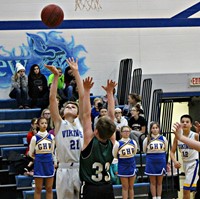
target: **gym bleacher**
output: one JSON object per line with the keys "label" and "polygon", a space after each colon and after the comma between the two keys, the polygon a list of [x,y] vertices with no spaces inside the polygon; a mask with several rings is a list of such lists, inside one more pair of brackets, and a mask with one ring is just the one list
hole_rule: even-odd
{"label": "gym bleacher", "polygon": [[[18,176],[13,168],[11,163],[9,159],[9,156],[11,152],[24,155],[27,147],[27,145],[24,141],[28,132],[30,128],[30,122],[33,117],[39,117],[41,111],[39,108],[35,109],[16,109],[17,105],[15,100],[11,99],[2,99],[0,102],[0,198],[5,199],[18,199],[23,198],[23,190],[28,190],[32,189],[31,185],[21,190],[19,189],[20,185],[17,180]],[[29,176],[21,176],[26,179]]]}

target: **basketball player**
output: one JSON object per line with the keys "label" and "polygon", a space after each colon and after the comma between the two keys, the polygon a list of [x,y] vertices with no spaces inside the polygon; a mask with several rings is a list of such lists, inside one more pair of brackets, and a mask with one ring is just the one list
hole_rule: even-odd
{"label": "basketball player", "polygon": [[[184,143],[188,145],[190,147],[198,151],[199,153],[200,151],[200,143],[195,140],[193,140],[187,137],[182,134],[182,129],[181,124],[177,123],[176,122],[173,126],[173,130],[177,140],[179,140]],[[195,199],[199,199],[200,197],[200,177],[197,182],[196,192],[195,197]],[[195,122],[195,128],[197,133],[200,133],[200,123],[196,121]],[[199,172],[199,177],[200,175],[200,170]],[[200,158],[200,155],[199,156]]]}
{"label": "basketball player", "polygon": [[[90,94],[90,90],[93,85],[92,78],[89,77],[84,80],[84,89],[83,112],[83,124],[84,140],[83,149],[81,153],[80,162],[80,177],[82,182],[81,191],[81,198],[86,199],[114,199],[113,189],[109,172],[110,166],[113,160],[112,150],[115,142],[115,133],[116,127],[114,123],[114,105],[113,90],[116,85],[115,81],[109,80],[107,82],[107,86],[101,87],[106,91],[108,98],[108,116],[104,116],[99,119],[93,132],[91,124],[91,113]],[[80,92],[81,87],[78,87],[78,91]]]}
{"label": "basketball player", "polygon": [[[51,86],[50,91],[50,110],[51,114],[55,127],[55,131],[56,151],[59,164],[57,171],[56,177],[56,181],[57,199],[75,199],[79,198],[80,185],[79,170],[80,153],[83,145],[83,132],[81,123],[82,121],[82,98],[80,97],[79,101],[79,105],[74,102],[68,102],[64,104],[63,114],[61,119],[59,112],[56,96],[57,92],[57,86],[59,75],[58,70],[53,66],[49,66],[45,65],[54,75],[54,79]],[[78,72],[78,60],[74,61],[73,59],[68,59],[67,61],[72,70],[80,89],[79,94],[81,96],[83,96],[83,90],[84,92],[82,81]],[[80,117],[77,117],[79,113]]]}
{"label": "basketball player", "polygon": [[[189,144],[191,143],[198,140],[199,138],[198,134],[192,131],[191,130],[192,124],[192,120],[191,116],[187,115],[183,115],[180,120],[180,124],[176,123],[174,126],[175,131],[174,131],[176,136],[174,139],[173,145],[170,152],[170,156],[172,160],[174,163],[175,168],[180,168],[181,164],[177,161],[175,157],[175,153],[177,146],[178,146],[183,162],[183,168],[185,172],[185,180],[183,186],[183,195],[184,199],[189,199],[190,197],[190,191],[195,191],[198,178],[199,161],[197,160],[199,159],[198,152],[194,150],[194,149],[193,145]],[[189,139],[192,141],[187,142],[187,139]],[[187,137],[186,142],[185,141],[185,137]]]}

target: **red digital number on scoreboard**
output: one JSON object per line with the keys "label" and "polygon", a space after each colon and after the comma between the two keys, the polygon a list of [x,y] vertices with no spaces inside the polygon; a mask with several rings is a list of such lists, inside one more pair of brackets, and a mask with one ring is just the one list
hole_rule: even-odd
{"label": "red digital number on scoreboard", "polygon": [[200,77],[193,77],[191,80],[191,85],[198,86],[196,85],[200,85]]}

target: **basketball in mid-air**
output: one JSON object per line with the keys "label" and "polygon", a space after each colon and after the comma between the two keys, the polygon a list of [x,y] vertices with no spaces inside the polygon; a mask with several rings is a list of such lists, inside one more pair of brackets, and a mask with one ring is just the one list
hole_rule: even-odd
{"label": "basketball in mid-air", "polygon": [[62,9],[57,5],[53,4],[50,4],[46,6],[42,9],[41,14],[41,19],[44,24],[49,27],[52,28],[59,26],[62,22],[64,18],[64,13]]}

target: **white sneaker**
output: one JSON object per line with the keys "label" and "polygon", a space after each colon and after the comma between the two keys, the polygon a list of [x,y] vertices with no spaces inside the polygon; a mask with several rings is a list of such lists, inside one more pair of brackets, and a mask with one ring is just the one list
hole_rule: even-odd
{"label": "white sneaker", "polygon": [[35,189],[35,180],[33,178],[32,185],[32,189]]}

